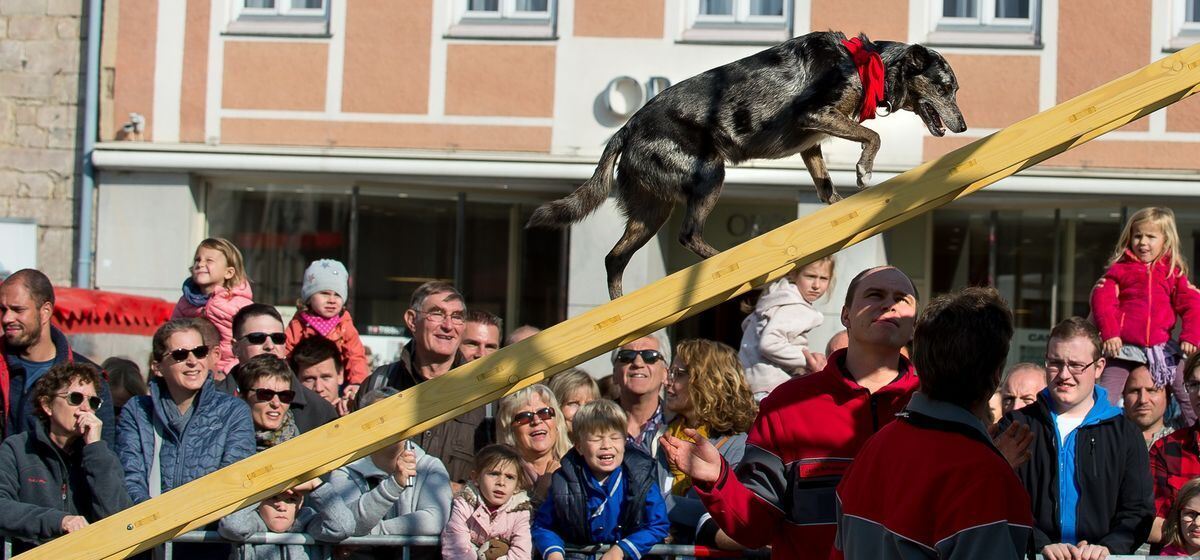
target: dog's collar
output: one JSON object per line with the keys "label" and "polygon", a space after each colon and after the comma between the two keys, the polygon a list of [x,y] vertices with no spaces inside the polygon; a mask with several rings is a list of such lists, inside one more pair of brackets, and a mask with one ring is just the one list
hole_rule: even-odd
{"label": "dog's collar", "polygon": [[863,99],[859,116],[859,123],[874,118],[878,106],[886,104],[885,97],[885,76],[884,67],[880,56],[870,43],[865,42],[859,37],[841,41],[849,52],[855,65],[863,87]]}

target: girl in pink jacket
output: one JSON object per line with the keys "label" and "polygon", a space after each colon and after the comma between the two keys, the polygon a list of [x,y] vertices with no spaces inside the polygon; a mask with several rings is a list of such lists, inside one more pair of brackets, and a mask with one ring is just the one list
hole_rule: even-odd
{"label": "girl in pink jacket", "polygon": [[232,350],[232,325],[234,316],[244,307],[253,303],[252,293],[241,253],[233,243],[223,238],[207,238],[196,248],[190,277],[183,282],[183,293],[172,314],[172,319],[202,317],[214,325],[220,336],[218,370],[227,374],[237,363]]}
{"label": "girl in pink jacket", "polygon": [[532,556],[532,543],[530,529],[532,507],[523,488],[526,486],[520,465],[520,455],[511,447],[500,443],[483,447],[476,456],[471,481],[454,497],[451,514],[441,537],[442,554],[443,560],[530,560]]}
{"label": "girl in pink jacket", "polygon": [[[1200,292],[1188,279],[1188,265],[1179,252],[1179,238],[1173,212],[1168,208],[1149,207],[1139,210],[1128,220],[1105,275],[1096,284],[1091,295],[1092,314],[1102,338],[1106,364],[1099,381],[1113,405],[1120,401],[1130,371],[1140,367],[1148,368],[1157,387],[1170,386],[1188,424],[1196,419],[1183,384],[1183,376],[1176,372],[1178,350],[1187,355],[1194,353],[1200,345]],[[1178,346],[1170,338],[1178,316],[1182,318],[1182,329]]]}

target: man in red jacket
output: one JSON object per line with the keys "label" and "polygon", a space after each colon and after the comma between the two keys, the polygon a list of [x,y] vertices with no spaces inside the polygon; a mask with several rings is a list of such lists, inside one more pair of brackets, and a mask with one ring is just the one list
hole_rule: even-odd
{"label": "man in red jacket", "polygon": [[836,491],[840,512],[833,559],[876,560],[930,558],[969,558],[973,560],[1018,560],[1029,548],[1033,523],[1029,496],[1006,459],[993,444],[987,428],[990,414],[988,402],[998,386],[1013,331],[1011,311],[993,288],[967,288],[957,293],[937,298],[927,306],[915,327],[913,360],[921,372],[921,385],[898,421],[883,428],[863,447]]}
{"label": "man in red jacket", "polygon": [[749,433],[744,459],[734,470],[706,439],[689,434],[696,444],[668,436],[663,438],[663,448],[672,462],[693,480],[698,493],[710,514],[730,538],[751,549],[772,545],[774,558],[804,559],[829,558],[836,531],[835,488],[866,440],[902,411],[919,384],[912,367],[899,350],[912,339],[917,303],[916,287],[904,273],[893,267],[879,267],[865,270],[851,281],[840,317],[849,334],[849,347],[831,354],[824,370],[785,382],[761,402],[759,415]]}

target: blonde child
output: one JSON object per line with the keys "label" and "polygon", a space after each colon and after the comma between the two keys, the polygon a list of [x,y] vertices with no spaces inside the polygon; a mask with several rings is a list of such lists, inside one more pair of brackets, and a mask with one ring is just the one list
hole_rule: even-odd
{"label": "blonde child", "polygon": [[1192,479],[1183,485],[1169,511],[1163,527],[1163,538],[1164,548],[1159,553],[1163,556],[1195,556],[1200,555],[1200,510],[1200,479]]}
{"label": "blonde child", "polygon": [[476,455],[470,482],[454,497],[450,517],[441,536],[443,560],[482,560],[530,560],[532,556],[532,545],[530,529],[532,507],[523,488],[527,486],[518,452],[509,445],[493,444],[483,448]]}
{"label": "blonde child", "polygon": [[[1119,403],[1130,370],[1147,366],[1156,386],[1170,386],[1189,426],[1196,418],[1183,384],[1183,376],[1176,373],[1177,349],[1190,356],[1200,342],[1200,292],[1188,280],[1188,265],[1179,252],[1179,238],[1173,212],[1167,208],[1150,207],[1139,210],[1128,221],[1104,275],[1096,284],[1091,295],[1092,314],[1103,340],[1104,354],[1109,358],[1099,381],[1111,403]],[[1177,315],[1183,319],[1179,348],[1170,339]]]}
{"label": "blonde child", "polygon": [[189,276],[183,283],[183,293],[172,313],[172,319],[201,317],[215,326],[220,336],[219,346],[220,357],[217,367],[221,373],[228,373],[238,362],[232,351],[232,324],[234,316],[244,307],[253,303],[253,295],[245,269],[242,254],[232,242],[222,238],[209,238],[202,241],[196,249]]}
{"label": "blonde child", "polygon": [[742,325],[744,330],[739,356],[752,392],[757,400],[761,400],[775,388],[795,375],[804,375],[807,363],[803,352],[807,345],[806,333],[822,323],[823,314],[812,305],[828,292],[834,272],[834,261],[832,257],[826,257],[798,269],[768,286],[757,302],[754,312],[747,316]]}
{"label": "blonde child", "polygon": [[289,354],[301,340],[311,337],[324,337],[335,343],[338,348],[347,385],[344,392],[345,398],[352,401],[359,385],[369,374],[363,343],[350,315],[345,306],[348,294],[349,274],[344,265],[336,260],[323,259],[312,262],[303,277],[299,310],[288,324],[286,331],[286,349]]}

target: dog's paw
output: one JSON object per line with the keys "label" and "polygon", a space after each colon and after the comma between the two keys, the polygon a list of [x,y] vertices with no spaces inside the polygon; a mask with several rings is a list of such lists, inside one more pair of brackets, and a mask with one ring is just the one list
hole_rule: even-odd
{"label": "dog's paw", "polygon": [[872,170],[861,164],[856,165],[857,179],[857,184],[860,189],[864,189],[870,186],[872,177]]}

